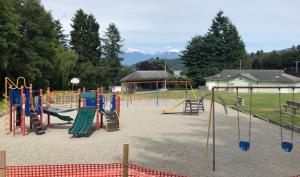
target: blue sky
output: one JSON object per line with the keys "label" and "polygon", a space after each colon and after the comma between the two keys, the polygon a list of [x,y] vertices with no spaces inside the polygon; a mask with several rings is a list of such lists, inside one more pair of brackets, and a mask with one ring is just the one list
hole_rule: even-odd
{"label": "blue sky", "polygon": [[247,52],[250,52],[262,49],[266,51],[283,49],[300,44],[300,0],[190,0],[42,0],[42,3],[46,9],[51,12],[55,19],[59,19],[62,23],[64,28],[67,33],[71,30],[71,19],[74,15],[77,9],[81,8],[85,11],[94,15],[100,25],[100,35],[102,36],[109,23],[115,23],[119,29],[125,41],[124,50],[149,52],[166,51],[175,51],[184,49],[188,41],[196,34],[205,34],[211,23],[212,19],[221,8],[224,11],[225,15],[230,17],[231,21],[236,25],[245,43]]}

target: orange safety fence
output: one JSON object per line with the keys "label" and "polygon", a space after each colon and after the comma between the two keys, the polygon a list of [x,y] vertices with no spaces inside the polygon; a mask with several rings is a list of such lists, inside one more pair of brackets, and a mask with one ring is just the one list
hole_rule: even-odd
{"label": "orange safety fence", "polygon": [[[80,164],[58,165],[47,165],[25,166],[6,166],[6,177],[42,177],[40,176],[49,177],[122,177],[122,163],[113,163],[109,164]],[[128,176],[131,177],[187,177],[189,176],[180,175],[172,173],[167,172],[163,172],[147,168],[132,164],[128,164]]]}

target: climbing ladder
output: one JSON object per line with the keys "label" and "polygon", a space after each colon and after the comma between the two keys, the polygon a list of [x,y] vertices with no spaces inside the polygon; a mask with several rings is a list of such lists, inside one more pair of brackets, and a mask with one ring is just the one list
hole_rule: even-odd
{"label": "climbing ladder", "polygon": [[35,133],[38,135],[40,135],[45,134],[45,130],[43,125],[40,121],[37,113],[33,110],[32,109],[30,117],[31,121],[31,124],[33,128]]}
{"label": "climbing ladder", "polygon": [[116,111],[105,111],[104,114],[105,114],[106,128],[107,131],[118,131],[119,129],[119,119],[118,115]]}
{"label": "climbing ladder", "polygon": [[200,110],[202,110],[204,113],[204,109],[203,100],[191,100],[187,99],[185,102],[185,106],[183,114],[188,115],[198,115]]}

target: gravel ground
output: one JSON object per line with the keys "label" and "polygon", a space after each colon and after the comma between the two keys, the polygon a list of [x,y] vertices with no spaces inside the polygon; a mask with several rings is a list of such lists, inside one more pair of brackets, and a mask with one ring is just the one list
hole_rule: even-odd
{"label": "gravel ground", "polygon": [[[223,109],[220,105],[216,105],[216,125],[217,129],[216,140],[216,163],[217,171],[212,173],[212,156],[210,148],[208,157],[203,156],[203,145],[207,131],[208,107],[209,103],[206,101],[206,112],[198,114],[200,116],[184,116],[180,114],[175,114],[161,115],[158,110],[167,105],[174,104],[177,100],[164,100],[160,102],[160,106],[156,106],[154,100],[143,100],[137,101],[127,107],[125,102],[121,103],[121,123],[120,131],[116,132],[107,132],[103,129],[96,131],[88,138],[73,138],[68,133],[68,128],[72,125],[57,125],[52,128],[47,130],[45,135],[38,136],[31,132],[25,137],[20,137],[18,128],[16,136],[4,134],[3,125],[0,126],[0,149],[7,150],[7,165],[63,164],[92,163],[102,163],[121,162],[122,154],[122,147],[123,143],[130,143],[130,162],[139,165],[164,171],[171,171],[177,173],[198,177],[202,176],[231,177],[282,177],[300,174],[300,134],[294,133],[295,143],[294,151],[290,153],[282,152],[280,145],[280,131],[279,127],[258,119],[253,118],[252,131],[252,142],[250,152],[244,152],[239,150],[237,142],[237,124],[236,111],[230,110],[226,116]],[[241,122],[241,126],[245,129],[241,132],[243,138],[247,138],[248,124],[249,120],[246,115],[242,115]],[[50,120],[54,123],[61,123],[54,117]],[[284,130],[286,136],[290,136],[290,131]],[[75,117],[76,111],[65,115],[71,115]],[[182,111],[182,106],[177,111]]]}

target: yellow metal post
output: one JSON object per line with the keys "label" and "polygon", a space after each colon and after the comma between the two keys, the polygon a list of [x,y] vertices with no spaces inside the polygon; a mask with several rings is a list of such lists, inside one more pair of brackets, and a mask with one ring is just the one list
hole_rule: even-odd
{"label": "yellow metal post", "polygon": [[210,132],[211,122],[212,108],[213,104],[213,100],[211,98],[211,103],[209,112],[208,127],[207,135],[206,139],[205,154],[207,157],[208,150],[209,140]]}

